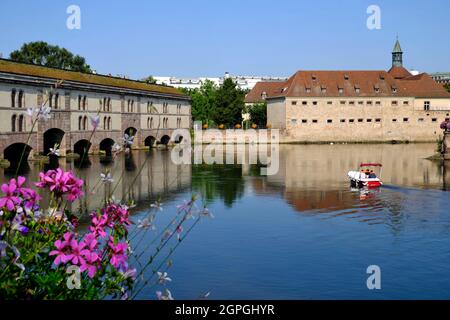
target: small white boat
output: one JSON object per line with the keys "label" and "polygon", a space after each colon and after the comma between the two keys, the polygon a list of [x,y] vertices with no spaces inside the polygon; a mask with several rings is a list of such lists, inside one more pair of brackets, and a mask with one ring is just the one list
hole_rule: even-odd
{"label": "small white boat", "polygon": [[[376,163],[360,163],[360,171],[348,171],[348,175],[352,187],[356,187],[360,188],[364,187],[371,188],[377,188],[383,185],[383,184],[380,178],[381,172],[382,164]],[[373,172],[373,170],[370,170],[371,167],[376,167],[380,168],[380,172],[378,175]]]}

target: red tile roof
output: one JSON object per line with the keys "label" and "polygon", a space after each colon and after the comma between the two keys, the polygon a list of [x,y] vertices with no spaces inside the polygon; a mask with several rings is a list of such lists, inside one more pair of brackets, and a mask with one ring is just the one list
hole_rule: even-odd
{"label": "red tile roof", "polygon": [[281,87],[284,83],[284,81],[273,81],[269,82],[258,82],[250,92],[246,95],[245,99],[245,103],[255,103],[262,102],[264,101],[263,97],[263,93],[266,93],[267,97],[270,97],[278,93]]}
{"label": "red tile roof", "polygon": [[408,70],[403,67],[401,67],[393,66],[388,72],[390,75],[396,79],[400,79],[412,76],[412,75]]}
{"label": "red tile roof", "polygon": [[[261,101],[261,94],[265,91],[269,99],[279,97],[393,97],[397,96],[402,97],[427,97],[450,98],[450,94],[440,85],[435,82],[431,77],[426,74],[421,74],[413,77],[405,68],[396,67],[390,70],[394,75],[383,70],[373,71],[298,71],[285,82],[270,83],[266,82],[258,83],[249,93],[246,98],[247,103],[257,102]],[[397,79],[393,76],[399,76],[401,73],[402,79]]]}

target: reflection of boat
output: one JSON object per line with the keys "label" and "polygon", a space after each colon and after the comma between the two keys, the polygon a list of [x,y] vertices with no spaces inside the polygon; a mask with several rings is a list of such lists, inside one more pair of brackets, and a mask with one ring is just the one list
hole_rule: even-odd
{"label": "reflection of boat", "polygon": [[[363,188],[361,187],[375,188],[379,187],[383,184],[380,178],[382,165],[378,163],[360,163],[360,171],[349,171],[348,176],[350,180],[351,186],[354,187]],[[373,167],[380,168],[380,171],[378,175],[368,168],[372,168]]]}

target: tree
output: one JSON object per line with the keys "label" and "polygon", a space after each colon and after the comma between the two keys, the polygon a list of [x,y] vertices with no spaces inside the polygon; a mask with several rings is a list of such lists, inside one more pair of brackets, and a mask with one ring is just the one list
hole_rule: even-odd
{"label": "tree", "polygon": [[260,127],[265,127],[267,123],[267,105],[266,101],[261,103],[256,103],[251,106],[248,107],[248,112],[250,116],[250,122],[256,124]]}
{"label": "tree", "polygon": [[214,119],[217,124],[223,124],[231,127],[242,122],[242,112],[245,106],[244,101],[245,95],[244,91],[240,90],[235,83],[231,78],[227,78],[219,88],[217,91],[214,116]]}
{"label": "tree", "polygon": [[25,43],[21,48],[10,53],[10,59],[18,62],[35,64],[45,66],[81,72],[91,73],[92,71],[84,58],[78,55],[75,55],[66,49],[55,46],[42,41],[34,42]]}
{"label": "tree", "polygon": [[183,92],[187,94],[191,97],[192,109],[192,117],[194,121],[200,121],[203,123],[208,123],[214,118],[216,103],[216,94],[218,89],[216,85],[210,80],[206,80],[199,89],[182,89]]}
{"label": "tree", "polygon": [[143,79],[141,80],[145,82],[146,82],[150,84],[156,84],[157,82],[157,81],[153,76],[149,76]]}
{"label": "tree", "polygon": [[445,84],[444,87],[449,93],[450,91],[450,82],[449,84]]}

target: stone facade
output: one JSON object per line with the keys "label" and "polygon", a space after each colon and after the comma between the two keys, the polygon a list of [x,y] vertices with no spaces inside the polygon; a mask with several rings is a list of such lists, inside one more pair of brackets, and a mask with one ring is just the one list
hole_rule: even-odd
{"label": "stone facade", "polygon": [[[135,137],[133,148],[149,147],[148,141],[160,142],[163,136],[170,137],[175,129],[189,129],[191,125],[191,107],[189,97],[172,88],[150,85],[148,90],[144,83],[120,79],[120,87],[108,84],[108,77],[91,75],[89,81],[97,81],[97,77],[102,78],[97,83],[72,81],[73,73],[58,70],[65,79],[56,89],[51,89],[58,80],[37,75],[32,68],[33,74],[18,74],[11,71],[11,65],[19,67],[23,65],[1,60],[0,66],[0,156],[7,158],[6,153],[11,156],[23,149],[23,144],[27,144],[31,149],[30,154],[40,153],[47,154],[49,146],[53,146],[55,142],[59,144],[62,154],[76,151],[77,147],[91,142],[90,152],[97,152],[111,146],[111,142],[121,144],[124,133],[131,132]],[[44,103],[52,108],[51,117],[48,121],[38,120],[30,134],[33,123],[27,113],[27,108],[37,107]],[[94,133],[91,117],[96,115],[100,116],[100,123]],[[36,68],[39,74],[49,68],[37,67],[26,65],[27,67]],[[11,146],[15,146],[12,151]]]}

